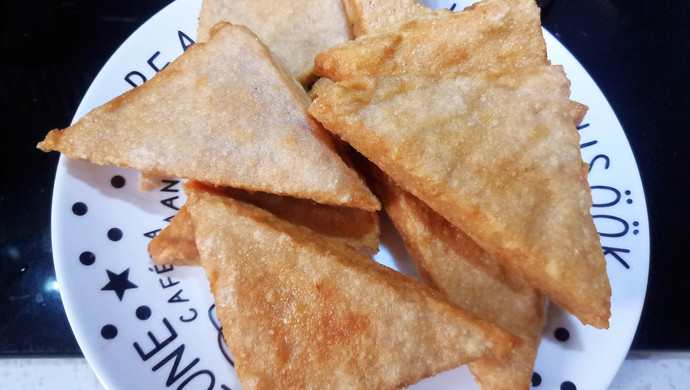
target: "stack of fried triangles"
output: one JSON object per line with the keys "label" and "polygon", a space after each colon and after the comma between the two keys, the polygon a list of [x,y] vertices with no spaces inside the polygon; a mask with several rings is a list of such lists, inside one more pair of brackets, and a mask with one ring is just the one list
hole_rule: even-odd
{"label": "stack of fried triangles", "polygon": [[410,385],[424,378],[487,355],[505,353],[518,343],[509,333],[447,302],[441,294],[420,284],[417,280],[381,265],[347,246],[328,239],[310,229],[287,222],[266,211],[194,184],[186,184],[185,190],[189,197],[187,205],[193,221],[200,258],[209,278],[226,339],[235,359],[235,368],[244,389],[394,389]]}
{"label": "stack of fried triangles", "polygon": [[329,134],[306,112],[309,100],[304,90],[254,33],[246,27],[222,23],[212,29],[208,42],[196,44],[150,81],[95,109],[70,128],[51,131],[39,147],[44,150],[57,150],[72,158],[85,158],[97,164],[114,164],[156,175],[180,177],[200,181],[186,186],[189,202],[158,241],[164,249],[158,254],[179,263],[201,264],[206,268],[243,388],[397,388],[415,383],[423,378],[485,356],[506,353],[521,342],[506,331],[446,301],[444,295],[379,264],[355,250],[371,251],[378,229],[378,218],[373,212],[381,206],[359,175],[340,158]]}
{"label": "stack of fried triangles", "polygon": [[[520,15],[539,14],[533,1],[486,0],[463,12],[455,14],[439,14],[438,18],[418,20],[341,45],[317,56],[317,70],[326,77],[347,78],[322,90],[308,109],[327,129],[339,135],[390,176],[399,185],[419,198],[473,238],[477,243],[582,321],[600,327],[608,325],[610,291],[603,255],[590,213],[591,195],[586,179],[587,167],[581,160],[575,123],[581,116],[580,105],[569,100],[569,83],[561,66],[548,65],[544,51],[532,53],[514,50],[544,47],[529,37],[510,35],[510,26],[532,26],[532,34],[544,41],[535,19],[520,20]],[[351,56],[352,51],[365,52],[372,41],[397,42],[378,57],[376,50],[365,55]],[[348,56],[349,69],[357,70],[350,76],[342,76],[337,67],[319,66],[319,62],[335,64],[341,54]],[[423,43],[444,48],[453,47],[457,36],[461,43],[456,51],[436,51],[436,56],[423,56],[418,53],[431,52]],[[448,25],[456,25],[454,36],[443,35],[443,43],[420,39],[416,34],[429,38],[447,30]],[[482,31],[472,45],[478,46],[470,51],[464,38],[466,29]],[[461,22],[476,13],[484,17],[469,25]],[[491,64],[485,64],[490,48],[493,52]],[[534,43],[524,45],[510,41]]]}
{"label": "stack of fried triangles", "polygon": [[589,211],[592,202],[575,126],[583,118],[585,107],[569,100],[569,83],[562,68],[548,63],[537,7],[533,0],[485,0],[459,13],[416,8],[407,1],[348,1],[343,2],[362,32],[370,33],[317,55],[315,72],[337,83],[321,83],[310,111],[327,129],[339,135],[378,167],[368,168],[377,195],[403,237],[424,282],[446,294],[450,300],[522,337],[525,342],[507,356],[486,358],[469,364],[482,389],[528,389],[543,315],[541,292],[588,324],[608,327],[610,290],[602,250]]}
{"label": "stack of fried triangles", "polygon": [[[257,206],[289,222],[309,228],[332,240],[343,243],[365,254],[372,255],[378,252],[379,240],[379,221],[378,214],[356,208],[320,204],[313,201],[258,192],[252,193],[245,191],[227,187],[216,191],[230,198]],[[201,265],[195,241],[194,226],[186,206],[183,206],[178,212],[167,227],[150,242],[148,249],[153,261],[158,264],[183,265]]]}

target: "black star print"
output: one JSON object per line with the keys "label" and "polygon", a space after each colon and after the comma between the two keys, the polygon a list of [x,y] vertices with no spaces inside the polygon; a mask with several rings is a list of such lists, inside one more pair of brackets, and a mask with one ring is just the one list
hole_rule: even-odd
{"label": "black star print", "polygon": [[108,275],[109,281],[101,290],[103,291],[108,290],[116,291],[115,292],[121,302],[122,300],[126,289],[131,289],[139,287],[128,280],[129,268],[119,274],[106,270]]}

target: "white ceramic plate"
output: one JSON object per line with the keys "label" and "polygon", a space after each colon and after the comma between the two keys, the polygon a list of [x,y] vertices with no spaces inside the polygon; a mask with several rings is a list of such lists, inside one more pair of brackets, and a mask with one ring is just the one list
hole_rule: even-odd
{"label": "white ceramic plate", "polygon": [[[85,161],[70,160],[63,157],[59,163],[55,184],[52,217],[53,250],[59,287],[69,320],[84,354],[108,389],[146,389],[170,387],[180,389],[239,389],[231,358],[220,334],[206,277],[202,269],[162,267],[152,265],[146,250],[150,238],[166,225],[185,200],[178,181],[170,180],[151,192],[138,191],[138,172],[110,166],[97,166]],[[533,387],[548,389],[606,389],[627,352],[638,323],[646,287],[649,249],[647,213],[638,170],[624,133],[605,98],[583,68],[553,37],[545,33],[551,61],[564,66],[572,82],[573,99],[591,107],[580,129],[583,159],[592,165],[589,180],[592,187],[595,205],[592,210],[605,250],[613,293],[611,327],[606,331],[583,326],[573,317],[554,306],[550,309],[535,367]],[[182,53],[195,36],[200,0],[177,0],[152,18],[123,43],[100,72],[85,96],[75,116],[75,121],[90,110],[142,82]],[[415,272],[391,226],[384,224],[383,243],[376,260],[405,272]],[[473,377],[464,367],[419,382],[413,389],[476,389]],[[436,1],[431,6],[451,8],[453,2]]]}

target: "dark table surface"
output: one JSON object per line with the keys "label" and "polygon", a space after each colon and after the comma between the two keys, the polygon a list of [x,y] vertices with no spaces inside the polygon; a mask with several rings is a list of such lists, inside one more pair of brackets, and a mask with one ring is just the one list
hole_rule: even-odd
{"label": "dark table surface", "polygon": [[[0,356],[38,356],[77,355],[81,353],[68,324],[55,281],[50,242],[50,208],[57,153],[44,154],[34,148],[50,129],[66,127],[93,78],[122,41],[170,0],[134,0],[0,1],[0,160]],[[690,295],[690,262],[686,259],[690,251],[689,177],[687,124],[690,120],[690,101],[687,91],[690,86],[690,31],[685,24],[690,18],[690,1],[656,2],[630,0],[542,0],[543,25],[561,41],[584,66],[605,94],[623,126],[638,163],[648,204],[651,236],[651,250],[649,284],[644,310],[632,348],[639,350],[690,350],[690,311],[687,302]]]}

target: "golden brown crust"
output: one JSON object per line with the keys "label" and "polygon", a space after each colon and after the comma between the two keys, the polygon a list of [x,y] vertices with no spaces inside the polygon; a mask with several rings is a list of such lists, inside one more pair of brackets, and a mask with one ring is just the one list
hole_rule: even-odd
{"label": "golden brown crust", "polygon": [[514,348],[509,353],[491,355],[481,359],[468,363],[470,370],[474,375],[477,382],[481,390],[527,390],[531,388],[534,364],[541,339],[538,335],[527,339],[523,338],[522,343]]}
{"label": "golden brown crust", "polygon": [[162,180],[167,178],[167,176],[154,173],[144,171],[140,173],[139,184],[139,190],[144,191],[150,191],[161,186]]}
{"label": "golden brown crust", "polygon": [[355,38],[374,31],[378,29],[386,28],[408,20],[427,16],[433,13],[429,8],[415,0],[344,0],[342,1],[352,33]]}
{"label": "golden brown crust", "polygon": [[[379,215],[374,212],[353,208],[318,204],[314,201],[294,198],[259,192],[251,192],[230,188],[217,189],[219,195],[226,196],[254,205],[268,211],[289,222],[306,227],[329,239],[343,243],[364,254],[373,255],[378,252],[379,242]],[[183,206],[167,227],[150,242],[148,249],[154,263],[180,266],[191,265],[200,265],[198,252],[196,248],[193,225],[185,206]]]}
{"label": "golden brown crust", "polygon": [[477,71],[500,74],[507,68],[541,65],[548,64],[544,40],[542,35],[538,8],[533,0],[484,0],[461,12],[453,12],[446,10],[435,11],[431,16],[410,21],[361,36],[354,40],[336,46],[316,56],[314,72],[318,75],[337,82],[360,75],[418,73],[432,75],[471,73]]}
{"label": "golden brown crust", "polygon": [[435,289],[446,295],[451,301],[476,314],[520,336],[537,333],[543,318],[542,296],[521,278],[505,268],[501,262],[478,246],[472,239],[416,197],[400,188],[392,180],[379,170],[371,185],[384,204],[385,210],[400,233],[418,269],[422,269]]}
{"label": "golden brown crust", "polygon": [[370,164],[368,168],[371,188],[381,200],[385,210],[400,233],[424,283],[443,293],[450,301],[502,327],[523,339],[523,343],[507,353],[489,356],[469,363],[470,368],[482,390],[517,390],[530,388],[535,358],[540,341],[540,331],[544,318],[543,297],[523,280],[503,267],[499,261],[479,247],[467,236],[418,199],[400,188],[388,176]]}
{"label": "golden brown crust", "polygon": [[[383,203],[387,213],[400,232],[424,283],[444,293],[451,301],[492,321],[521,336],[524,342],[507,354],[490,356],[471,362],[469,366],[482,390],[518,390],[530,388],[533,367],[540,340],[540,330],[543,319],[542,297],[521,279],[503,268],[495,259],[417,198],[401,189],[388,177],[373,165],[365,163],[364,171],[369,172],[370,186]],[[398,7],[386,7],[386,3],[394,1],[373,1],[345,0],[344,4],[350,23],[354,28],[355,37],[379,29],[389,28],[396,23],[411,19],[427,17],[430,10],[401,7],[407,0],[396,1]],[[583,118],[585,110],[579,110],[584,106],[573,103],[573,115],[576,125]]]}
{"label": "golden brown crust", "polygon": [[209,39],[209,32],[213,26],[220,22],[227,22],[247,26],[269,47],[297,80],[305,86],[313,80],[313,59],[316,54],[334,45],[349,40],[350,34],[345,15],[340,0],[231,0],[203,0],[197,33],[197,41],[204,42]]}
{"label": "golden brown crust", "polygon": [[331,79],[321,77],[311,86],[308,95],[311,100],[315,99],[318,95],[320,90],[321,90],[330,85],[334,83],[330,80]]}
{"label": "golden brown crust", "polygon": [[585,105],[577,102],[572,101],[574,102],[571,102],[571,107],[570,114],[573,118],[573,122],[576,126],[580,124],[584,118],[589,108]]}
{"label": "golden brown crust", "polygon": [[356,173],[347,167],[337,155],[327,133],[306,112],[309,99],[304,91],[290,76],[286,76],[265,46],[246,27],[223,24],[218,27],[210,42],[193,45],[180,57],[146,83],[93,110],[73,126],[62,131],[53,130],[38,147],[45,151],[58,150],[70,158],[85,158],[97,164],[114,164],[162,175],[195,179],[209,183],[313,199],[321,203],[344,205],[374,210],[381,207]]}
{"label": "golden brown crust", "polygon": [[150,241],[148,247],[148,251],[154,263],[161,265],[188,266],[199,266],[199,254],[196,245],[193,222],[186,206],[182,206],[178,212],[169,223],[169,225]]}
{"label": "golden brown crust", "polygon": [[224,188],[223,193],[231,198],[254,205],[274,214],[285,221],[306,227],[324,236],[336,241],[342,242],[358,250],[362,250],[369,253],[378,251],[379,237],[379,218],[377,213],[360,209],[339,206],[323,205],[310,200],[300,199],[259,192],[251,192],[229,188]]}
{"label": "golden brown crust", "polygon": [[368,388],[391,389],[407,386],[435,373],[452,368],[494,350],[507,350],[519,341],[508,333],[445,301],[434,291],[411,278],[379,264],[346,246],[321,238],[310,230],[287,223],[258,208],[224,197],[218,197],[186,184],[185,190],[189,195],[189,209],[194,220],[197,244],[211,284],[226,339],[236,361],[236,369],[243,388],[321,389],[326,388]]}
{"label": "golden brown crust", "polygon": [[361,77],[337,83],[322,91],[309,110],[326,128],[339,135],[388,174],[399,184],[471,236],[473,240],[565,309],[574,314],[584,323],[607,328],[610,314],[610,291],[601,245],[589,211],[592,201],[579,151],[579,139],[570,111],[569,84],[561,67],[543,66],[523,69],[497,78],[458,76],[452,79],[441,79],[419,76]]}

